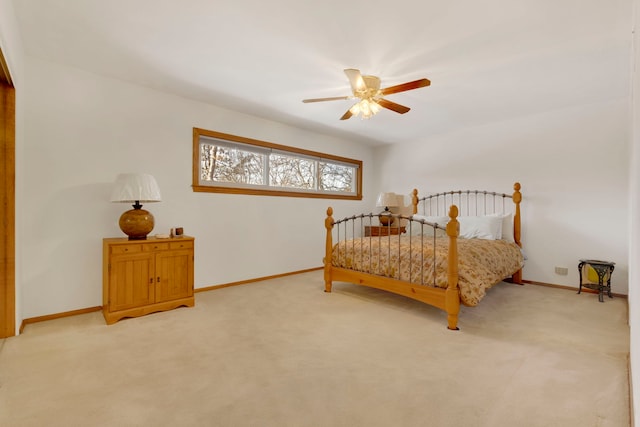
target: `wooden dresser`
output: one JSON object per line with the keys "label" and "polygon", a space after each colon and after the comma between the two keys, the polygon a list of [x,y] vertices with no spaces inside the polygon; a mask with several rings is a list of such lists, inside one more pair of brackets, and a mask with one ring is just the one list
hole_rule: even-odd
{"label": "wooden dresser", "polygon": [[144,240],[129,240],[125,238],[103,238],[103,314],[107,324],[112,324],[125,317],[136,317],[159,311],[169,310],[182,306],[194,306],[194,237],[184,236],[179,238],[159,239],[151,236]]}

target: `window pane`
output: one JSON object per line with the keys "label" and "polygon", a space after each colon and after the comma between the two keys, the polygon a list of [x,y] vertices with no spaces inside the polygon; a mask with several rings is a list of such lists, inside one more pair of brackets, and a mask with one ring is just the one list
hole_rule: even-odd
{"label": "window pane", "polygon": [[193,191],[202,192],[335,199],[362,200],[362,161],[317,152],[193,127]]}
{"label": "window pane", "polygon": [[201,180],[206,181],[234,183],[260,185],[264,185],[264,181],[265,155],[264,154],[232,148],[218,146],[210,144],[202,144],[201,153]]}
{"label": "window pane", "polygon": [[297,157],[280,154],[271,154],[269,158],[269,185],[271,186],[313,190],[315,187],[314,177],[315,175],[315,161],[301,157]]}
{"label": "window pane", "polygon": [[355,192],[355,184],[356,168],[338,164],[324,162],[320,161],[319,164],[319,190],[323,191],[346,192]]}

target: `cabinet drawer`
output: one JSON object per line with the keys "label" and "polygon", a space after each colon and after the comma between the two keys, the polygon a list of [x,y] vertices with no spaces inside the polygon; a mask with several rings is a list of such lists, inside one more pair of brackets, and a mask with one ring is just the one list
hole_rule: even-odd
{"label": "cabinet drawer", "polygon": [[167,243],[153,243],[149,244],[145,244],[144,247],[144,251],[147,252],[159,250],[168,250],[169,248],[169,244]]}
{"label": "cabinet drawer", "polygon": [[179,241],[177,242],[171,242],[170,244],[170,248],[173,249],[189,249],[194,247],[193,242],[194,241]]}
{"label": "cabinet drawer", "polygon": [[129,245],[115,245],[111,246],[111,253],[114,254],[137,253],[143,251],[143,245],[141,244],[133,244]]}

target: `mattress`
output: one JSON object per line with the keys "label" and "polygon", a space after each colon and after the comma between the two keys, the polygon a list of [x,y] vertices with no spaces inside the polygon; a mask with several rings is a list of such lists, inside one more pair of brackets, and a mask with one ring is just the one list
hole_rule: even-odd
{"label": "mattress", "polygon": [[[333,266],[387,277],[422,285],[446,289],[447,285],[448,262],[447,258],[449,241],[448,237],[402,236],[368,237],[344,240],[334,245],[332,259]],[[476,306],[485,295],[487,290],[504,279],[509,277],[522,268],[524,261],[521,250],[516,244],[502,240],[466,239],[458,238],[458,268],[460,296],[463,304],[469,306]]]}

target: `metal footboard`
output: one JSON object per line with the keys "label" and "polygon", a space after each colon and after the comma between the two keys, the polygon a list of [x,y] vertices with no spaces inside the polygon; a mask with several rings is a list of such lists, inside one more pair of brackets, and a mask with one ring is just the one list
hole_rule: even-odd
{"label": "metal footboard", "polygon": [[[338,246],[343,245],[344,254],[338,249],[332,257],[333,266],[344,266],[345,260],[340,257],[345,256],[349,249],[351,254],[359,257],[359,263],[352,260],[352,265],[346,267],[356,271],[424,285],[435,286],[436,275],[437,255],[435,250],[437,235],[445,235],[445,224],[432,223],[421,219],[415,219],[411,216],[392,214],[393,222],[388,226],[378,224],[378,215],[371,213],[351,216],[332,222],[333,242]],[[425,256],[432,256],[431,264],[433,271],[433,283],[425,283]],[[408,264],[408,277],[402,275],[403,269],[403,258]],[[409,249],[408,256],[403,257],[401,240]],[[430,244],[431,254],[425,255],[425,244]],[[419,251],[419,262],[415,261],[414,251]],[[414,273],[420,277],[419,281],[411,280]],[[369,231],[375,228],[379,230],[375,235]],[[383,258],[382,247],[386,248],[386,256]]]}

